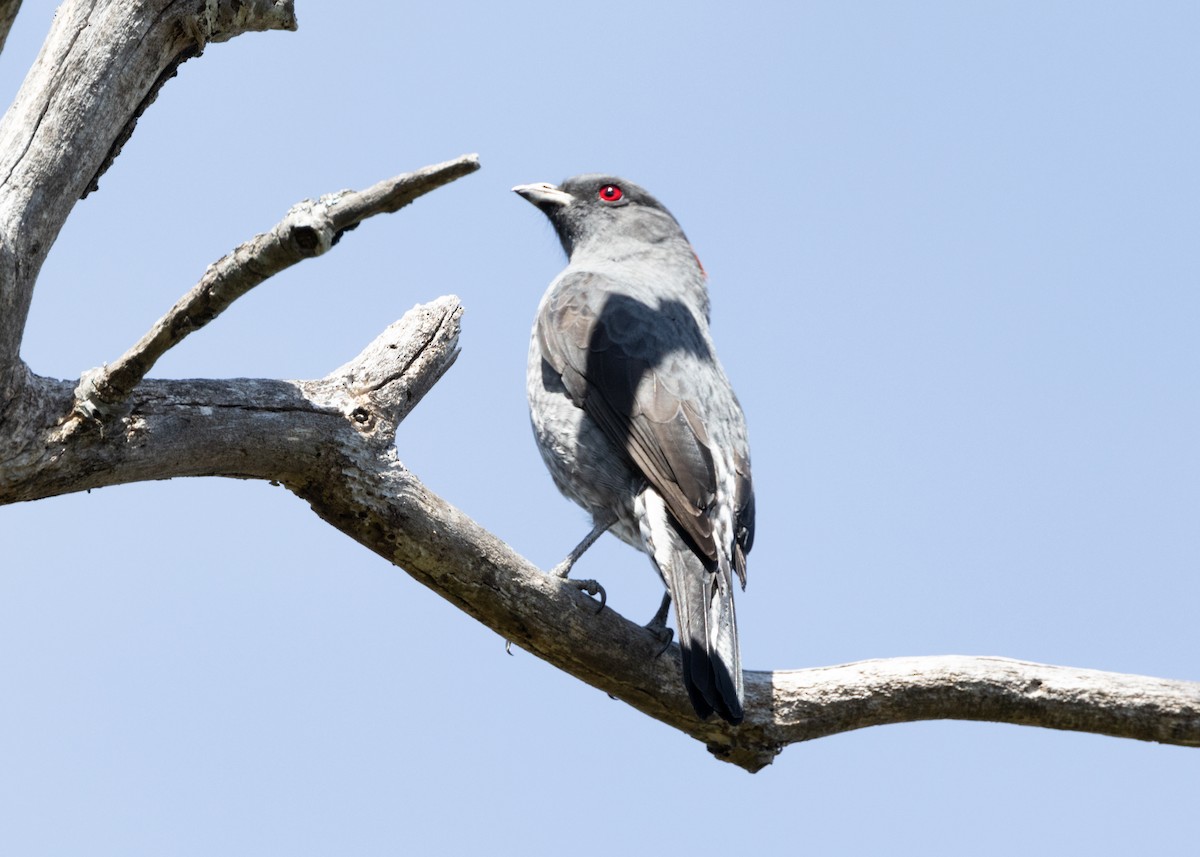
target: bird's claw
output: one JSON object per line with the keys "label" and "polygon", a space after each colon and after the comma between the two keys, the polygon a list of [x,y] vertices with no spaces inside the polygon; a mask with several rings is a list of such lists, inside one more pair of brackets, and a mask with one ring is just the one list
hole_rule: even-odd
{"label": "bird's claw", "polygon": [[665,624],[665,622],[653,621],[643,627],[663,645],[655,655],[655,659],[659,657],[669,649],[674,636],[674,631]]}
{"label": "bird's claw", "polygon": [[674,635],[672,629],[668,627],[667,622],[668,613],[671,602],[671,597],[668,590],[664,595],[658,611],[644,627],[649,632],[662,643],[662,648],[656,653],[655,658],[659,657],[666,652],[670,645]]}
{"label": "bird's claw", "polygon": [[586,593],[590,596],[599,596],[599,606],[596,612],[601,613],[606,604],[606,590],[596,581],[591,579],[583,580],[569,580],[565,581],[570,585]]}

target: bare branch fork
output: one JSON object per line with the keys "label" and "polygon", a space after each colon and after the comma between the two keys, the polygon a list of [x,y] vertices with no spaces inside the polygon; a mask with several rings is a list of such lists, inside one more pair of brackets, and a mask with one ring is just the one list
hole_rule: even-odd
{"label": "bare branch fork", "polygon": [[[125,356],[75,382],[38,377],[17,356],[39,267],[76,201],[89,190],[173,69],[206,46],[251,30],[295,28],[290,0],[142,0],[66,0],[38,58],[0,130],[0,504],[149,479],[207,475],[273,480],[305,500],[321,518],[382,556],[501,635],[564,671],[705,743],[715,755],[753,771],[769,763],[785,745],[866,726],[938,718],[987,720],[1074,730],[1200,747],[1200,684],[987,658],[953,656],[896,659],[800,670],[746,673],[746,721],[739,727],[695,720],[680,681],[677,646],[657,658],[660,642],[642,628],[544,573],[426,487],[399,462],[393,443],[397,424],[455,361],[462,306],[449,296],[414,308],[346,364],[318,380],[155,380],[144,377],[159,357],[192,331],[209,322],[254,286],[294,263],[327,251],[347,229],[375,214],[394,211],[419,195],[478,168],[473,155],[419,170],[355,193],[347,191],[296,205],[278,225],[214,263],[192,289]],[[20,4],[0,2],[0,39]]]}
{"label": "bare branch fork", "polygon": [[302,260],[322,255],[334,246],[344,233],[373,215],[395,212],[418,197],[480,168],[477,155],[464,155],[457,159],[385,180],[363,191],[347,190],[295,204],[282,221],[269,231],[255,237],[210,266],[198,284],[182,297],[141,339],[114,363],[85,373],[76,392],[75,415],[90,418],[124,400],[164,353],[192,332],[200,329],[253,287]]}

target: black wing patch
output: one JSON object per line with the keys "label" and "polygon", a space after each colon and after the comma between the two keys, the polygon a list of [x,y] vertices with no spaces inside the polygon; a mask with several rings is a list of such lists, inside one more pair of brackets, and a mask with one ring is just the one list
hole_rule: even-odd
{"label": "black wing patch", "polygon": [[[545,360],[561,378],[570,398],[587,412],[664,499],[677,524],[703,557],[714,563],[719,559],[708,511],[715,498],[716,474],[708,432],[702,416],[704,385],[696,370],[714,359],[692,313],[681,303],[669,300],[655,307],[615,291],[601,274],[582,272],[570,275],[558,287],[538,319],[537,334]],[[748,462],[738,460],[739,530],[749,535],[737,541],[743,555],[736,568],[744,583],[744,554],[752,537],[753,510]],[[750,529],[742,530],[742,504],[748,504]]]}

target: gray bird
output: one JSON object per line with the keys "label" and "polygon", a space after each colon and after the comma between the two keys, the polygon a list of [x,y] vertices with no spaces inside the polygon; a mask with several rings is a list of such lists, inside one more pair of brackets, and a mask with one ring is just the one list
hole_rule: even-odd
{"label": "gray bird", "polygon": [[685,688],[701,719],[715,712],[734,725],[742,720],[744,693],[733,597],[733,574],[745,587],[746,559],[754,537],[754,506],[747,435],[743,412],[718,360],[708,328],[709,304],[704,271],[679,224],[661,203],[639,186],[613,176],[582,174],[558,185],[532,184],[512,188],[548,216],[570,261],[541,300],[531,339],[527,385],[535,441],[559,490],[591,513],[595,527],[554,571],[565,578],[574,562],[606,529],[649,555],[668,591],[650,628],[670,639],[665,623],[669,603],[675,604]]}

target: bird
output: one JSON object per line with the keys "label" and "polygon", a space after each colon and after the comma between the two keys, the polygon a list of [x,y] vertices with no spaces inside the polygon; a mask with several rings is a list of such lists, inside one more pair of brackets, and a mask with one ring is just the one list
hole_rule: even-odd
{"label": "bird", "polygon": [[642,187],[614,175],[584,174],[561,182],[517,185],[512,190],[538,208],[551,222],[568,258],[567,266],[551,283],[540,302],[530,341],[526,387],[536,445],[558,489],[592,515],[593,528],[552,572],[566,579],[575,561],[607,530],[649,556],[667,589],[658,612],[648,627],[670,645],[667,611],[674,604],[684,686],[696,715],[705,720],[714,713],[734,726],[744,719],[744,686],[734,604],[733,576],[746,588],[746,557],[753,545],[755,508],[747,430],[743,411],[718,358],[710,333],[707,276],[682,228],[666,207]]}

